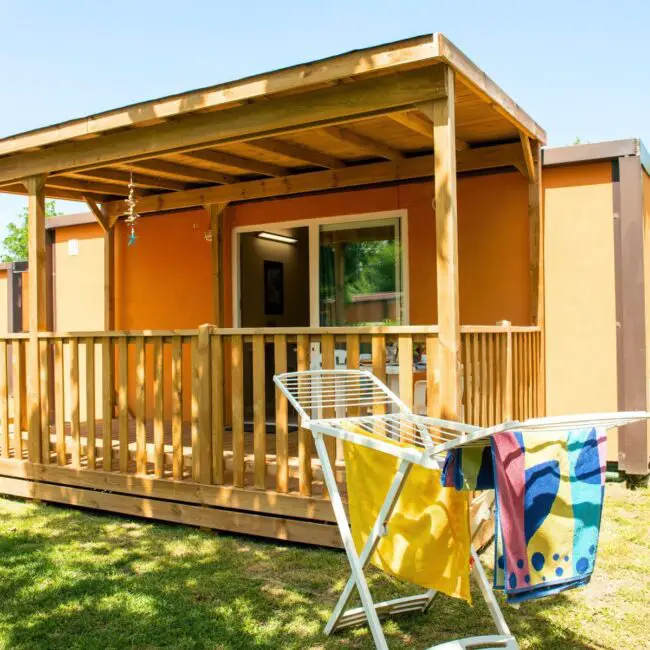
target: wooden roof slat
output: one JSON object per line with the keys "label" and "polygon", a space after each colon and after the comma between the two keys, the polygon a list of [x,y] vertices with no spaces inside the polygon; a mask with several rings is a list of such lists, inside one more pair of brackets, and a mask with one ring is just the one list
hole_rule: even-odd
{"label": "wooden roof slat", "polygon": [[99,133],[172,117],[176,117],[197,111],[206,111],[242,105],[255,99],[288,91],[302,91],[335,83],[340,79],[368,75],[383,70],[390,71],[409,68],[430,62],[436,54],[433,37],[429,34],[396,42],[353,51],[324,59],[213,86],[135,104],[0,139],[0,156],[25,150],[30,147],[43,146],[93,133]]}
{"label": "wooden roof slat", "polygon": [[184,157],[207,163],[209,163],[223,167],[227,167],[239,170],[246,173],[258,174],[272,176],[284,176],[289,172],[286,168],[271,163],[250,159],[226,152],[209,149],[206,149],[194,152],[185,152]]}
{"label": "wooden roof slat", "polygon": [[173,178],[185,180],[197,183],[206,182],[223,184],[235,182],[239,179],[235,176],[198,167],[187,166],[158,159],[132,161],[129,166],[136,169],[155,172],[167,175]]}
{"label": "wooden roof slat", "polygon": [[384,76],[316,91],[306,97],[301,95],[210,113],[190,116],[181,121],[171,121],[147,128],[106,135],[102,138],[83,142],[69,142],[37,152],[12,156],[0,160],[0,186],[19,178],[45,172],[74,171],[94,167],[102,167],[111,162],[131,162],[164,154],[211,147],[230,142],[247,140],[310,128],[343,123],[401,109],[408,105],[446,96],[446,84],[443,69],[435,67],[413,70],[397,75]]}
{"label": "wooden roof slat", "polygon": [[396,161],[404,158],[404,154],[400,151],[383,143],[361,135],[355,132],[350,129],[337,126],[323,127],[323,130],[329,136],[350,144],[368,154]]}
{"label": "wooden roof slat", "polygon": [[327,168],[334,169],[345,167],[345,163],[340,159],[317,150],[276,138],[262,138],[247,142],[246,144],[251,147],[255,147],[271,153],[275,153],[300,162]]}
{"label": "wooden roof slat", "polygon": [[[214,203],[251,200],[364,185],[432,176],[434,167],[432,154],[403,160],[349,166],[342,169],[300,173],[278,178],[248,181],[215,187],[210,187],[145,197],[138,201],[138,211],[142,213],[183,208]],[[457,167],[459,172],[522,165],[522,150],[519,142],[510,144],[464,150],[457,153]],[[121,215],[125,213],[126,205],[125,201],[114,201],[103,206],[111,224]]]}
{"label": "wooden roof slat", "polygon": [[80,179],[71,178],[62,176],[49,176],[46,180],[46,187],[77,191],[85,193],[124,196],[128,196],[128,189],[122,185],[107,183],[91,182]]}
{"label": "wooden roof slat", "polygon": [[433,35],[436,50],[439,56],[453,67],[462,82],[468,85],[508,121],[520,130],[524,131],[528,136],[542,143],[546,143],[546,134],[544,130],[492,80],[459,49],[440,32]]}

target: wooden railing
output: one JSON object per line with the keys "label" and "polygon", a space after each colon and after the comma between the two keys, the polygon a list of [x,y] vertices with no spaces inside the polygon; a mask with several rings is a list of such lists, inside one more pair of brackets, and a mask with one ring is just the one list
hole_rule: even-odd
{"label": "wooden railing", "polygon": [[[368,367],[412,406],[416,381],[426,386],[426,413],[434,416],[438,414],[437,327],[225,329],[203,326],[197,330],[153,332],[91,332],[39,335],[41,460],[44,464],[150,476],[161,479],[250,488],[311,496],[323,496],[321,467],[313,452],[310,433],[300,428],[295,413],[270,380],[274,373],[318,367],[333,368],[344,362],[349,368]],[[463,419],[486,426],[511,417],[520,419],[544,413],[541,379],[541,331],[535,327],[463,327],[461,332],[463,375]],[[27,459],[26,386],[25,359],[28,334],[0,337],[0,457],[15,459]],[[342,481],[344,468],[342,450],[330,442],[330,456],[336,460],[337,478]],[[429,360],[421,373],[413,362],[415,349]],[[386,364],[395,349],[396,364]]]}

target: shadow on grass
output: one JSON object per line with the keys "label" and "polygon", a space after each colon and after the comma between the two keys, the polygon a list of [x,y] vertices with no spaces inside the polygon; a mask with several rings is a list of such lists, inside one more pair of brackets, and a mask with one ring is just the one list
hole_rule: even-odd
{"label": "shadow on grass", "polygon": [[[0,647],[33,649],[120,648],[373,648],[372,640],[365,627],[326,639],[321,630],[348,575],[346,557],[340,552],[257,541],[249,537],[211,534],[193,529],[57,507],[6,501],[0,503]],[[456,637],[493,633],[493,624],[477,590],[474,608],[440,595],[429,613],[393,619],[385,625],[389,646],[423,648]],[[551,601],[528,604],[519,611],[506,609],[505,614],[523,647],[592,649],[567,629],[552,625],[541,613],[548,608],[564,606],[562,596]],[[415,593],[414,589],[373,571],[370,585],[377,600]]]}

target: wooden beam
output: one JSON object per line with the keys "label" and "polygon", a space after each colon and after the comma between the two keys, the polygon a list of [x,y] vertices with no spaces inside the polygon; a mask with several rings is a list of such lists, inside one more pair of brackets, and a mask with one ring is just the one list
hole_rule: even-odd
{"label": "wooden beam", "polygon": [[408,71],[398,75],[384,76],[318,90],[309,93],[281,98],[253,105],[246,105],[222,111],[189,116],[180,121],[172,121],[141,129],[108,134],[101,138],[78,142],[68,142],[35,152],[19,154],[3,159],[0,164],[0,186],[27,176],[45,172],[75,171],[104,166],[109,163],[143,160],[164,153],[180,152],[285,133],[372,117],[404,108],[415,103],[439,98],[446,93],[441,65]]}
{"label": "wooden beam", "polygon": [[[138,213],[143,213],[186,208],[215,203],[243,201],[321,191],[418,178],[430,177],[433,166],[433,156],[423,156],[395,162],[382,162],[347,167],[339,170],[310,172],[292,175],[282,178],[248,181],[228,185],[143,197],[138,200]],[[457,154],[458,171],[464,172],[512,166],[521,161],[521,146],[517,143],[468,150]],[[109,202],[103,205],[111,225],[126,212],[126,203],[122,200]]]}
{"label": "wooden beam", "polygon": [[332,138],[353,146],[365,153],[395,161],[404,160],[404,155],[398,150],[390,146],[354,132],[348,128],[344,128],[337,126],[323,127],[323,131]]}
{"label": "wooden beam", "polygon": [[175,163],[163,160],[142,160],[130,163],[130,167],[142,170],[165,174],[195,183],[206,182],[224,184],[238,181],[236,176],[192,166]]}
{"label": "wooden beam", "polygon": [[226,152],[211,150],[203,150],[184,154],[185,157],[205,163],[205,162],[221,166],[225,166],[239,170],[244,172],[272,176],[285,176],[289,172],[286,168],[266,162],[253,160]]}
{"label": "wooden beam", "polygon": [[[48,187],[46,187],[45,192],[46,198],[55,199],[60,199],[73,201],[84,202],[84,194],[80,192],[71,191]],[[0,193],[6,193],[26,196],[27,194],[24,184],[15,184],[8,186],[0,187]],[[97,201],[103,203],[108,201],[117,200],[115,195],[109,196],[92,193]]]}
{"label": "wooden beam", "polygon": [[29,440],[28,445],[29,461],[41,463],[40,367],[38,333],[47,330],[47,308],[45,226],[45,176],[28,177],[26,183],[28,194],[28,251],[29,273],[29,331],[27,381],[27,404]]}
{"label": "wooden beam", "polygon": [[447,67],[446,73],[448,97],[435,101],[431,107],[433,126],[436,243],[437,251],[437,288],[439,339],[440,394],[441,415],[442,419],[457,420],[460,414],[461,404],[461,347],[459,309],[457,208],[456,173],[454,71]]}
{"label": "wooden beam", "polygon": [[[397,113],[392,113],[389,117],[412,131],[424,136],[430,141],[433,125],[430,115],[424,114],[430,104],[423,106],[417,110],[413,111],[408,111]],[[462,151],[468,148],[467,143],[457,138],[455,139],[457,151]]]}
{"label": "wooden beam", "polygon": [[109,183],[93,182],[60,176],[47,177],[46,183],[47,187],[60,189],[77,191],[84,194],[123,196],[128,196],[128,189],[122,185]]}
{"label": "wooden beam", "polygon": [[93,214],[104,231],[104,232],[108,232],[110,229],[109,225],[108,220],[104,214],[101,209],[93,199],[89,197],[85,196],[84,199]]}
{"label": "wooden beam", "polygon": [[74,177],[80,177],[94,180],[115,182],[119,184],[128,185],[132,181],[138,187],[146,189],[160,189],[176,191],[180,191],[188,188],[188,183],[177,181],[171,179],[129,172],[116,169],[98,168],[75,173]]}
{"label": "wooden beam", "polygon": [[222,328],[224,327],[224,296],[223,259],[223,214],[228,203],[218,203],[205,206],[210,216],[211,232],[211,254],[212,276],[213,316],[213,321],[216,326]]}
{"label": "wooden beam", "polygon": [[331,169],[338,169],[343,168],[347,165],[340,159],[325,153],[290,142],[274,138],[262,138],[247,142],[248,146],[255,147],[264,151],[277,154],[304,163]]}
{"label": "wooden beam", "polygon": [[520,138],[523,152],[523,156],[525,167],[527,177],[531,183],[535,183],[537,176],[536,164],[534,159],[530,140],[528,136],[522,132],[520,132]]}

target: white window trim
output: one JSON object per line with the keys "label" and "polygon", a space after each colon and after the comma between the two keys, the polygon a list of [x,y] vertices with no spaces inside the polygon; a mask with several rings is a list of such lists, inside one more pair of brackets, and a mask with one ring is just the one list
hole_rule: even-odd
{"label": "white window trim", "polygon": [[319,235],[319,226],[326,224],[334,224],[385,219],[396,219],[400,221],[400,236],[402,252],[402,284],[403,294],[402,298],[403,324],[408,325],[410,321],[409,251],[408,226],[408,213],[406,209],[393,210],[358,214],[350,214],[297,220],[239,226],[233,228],[231,241],[232,277],[232,304],[233,326],[238,329],[241,325],[241,288],[239,268],[240,264],[240,255],[239,236],[244,233],[286,228],[309,227],[309,277],[310,309],[310,327],[319,327],[319,252],[320,248]]}

